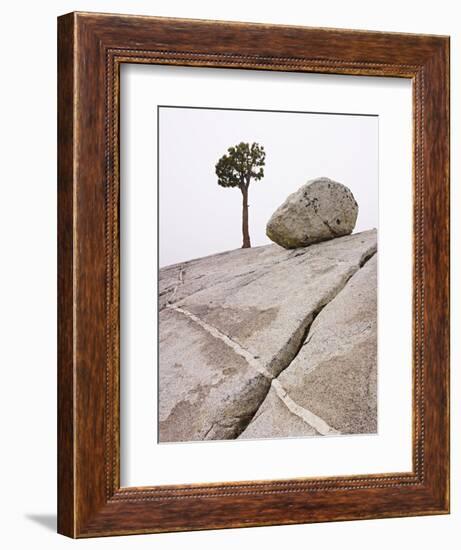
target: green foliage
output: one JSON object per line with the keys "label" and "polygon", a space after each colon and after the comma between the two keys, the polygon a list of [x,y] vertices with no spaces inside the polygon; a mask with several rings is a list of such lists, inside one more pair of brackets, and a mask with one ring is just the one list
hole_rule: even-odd
{"label": "green foliage", "polygon": [[248,188],[251,180],[261,180],[264,176],[265,154],[264,147],[255,142],[251,144],[242,142],[237,145],[228,148],[228,154],[223,155],[216,164],[215,169],[219,185],[225,187],[239,187],[242,191]]}

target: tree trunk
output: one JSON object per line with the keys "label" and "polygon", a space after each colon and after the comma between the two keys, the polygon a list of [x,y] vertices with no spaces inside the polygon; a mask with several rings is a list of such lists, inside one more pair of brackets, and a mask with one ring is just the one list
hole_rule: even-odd
{"label": "tree trunk", "polygon": [[243,241],[242,248],[250,248],[251,246],[248,224],[248,188],[246,187],[241,188],[243,201],[242,210],[242,227]]}

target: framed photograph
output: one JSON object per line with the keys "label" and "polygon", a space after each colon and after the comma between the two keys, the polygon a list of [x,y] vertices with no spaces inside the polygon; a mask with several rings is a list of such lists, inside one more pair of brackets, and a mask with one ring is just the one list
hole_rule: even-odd
{"label": "framed photograph", "polygon": [[58,531],[70,538],[449,513],[449,37],[71,12],[58,19],[58,268]]}

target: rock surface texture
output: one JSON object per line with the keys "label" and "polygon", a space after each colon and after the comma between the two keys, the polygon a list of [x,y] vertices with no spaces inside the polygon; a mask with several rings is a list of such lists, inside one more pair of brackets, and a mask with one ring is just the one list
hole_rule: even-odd
{"label": "rock surface texture", "polygon": [[267,224],[266,231],[267,236],[274,242],[288,249],[302,247],[337,237],[351,234],[355,226],[358,213],[358,206],[351,191],[345,186],[328,178],[323,177],[309,181],[295,192],[288,196],[284,203],[275,211]]}
{"label": "rock surface texture", "polygon": [[274,245],[236,250],[160,269],[159,380],[159,440],[163,442],[244,438],[260,438],[339,433],[369,433],[376,430],[376,235],[374,230],[330,240],[301,249],[287,250]]}
{"label": "rock surface texture", "polygon": [[[273,383],[268,395],[250,424],[240,437],[245,438],[270,438],[275,426],[283,422],[283,430],[286,435],[312,435],[312,429],[323,435],[337,432],[345,434],[373,433],[377,431],[377,384],[376,275],[376,254],[352,277],[342,291],[321,311],[312,324],[308,336],[296,357]],[[308,411],[314,420],[301,425],[296,414],[286,418],[286,404],[281,397],[278,383],[298,406],[301,412]]]}

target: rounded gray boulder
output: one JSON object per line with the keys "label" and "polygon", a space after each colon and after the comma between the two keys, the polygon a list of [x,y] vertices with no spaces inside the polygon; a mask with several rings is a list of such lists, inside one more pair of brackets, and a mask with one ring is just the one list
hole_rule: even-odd
{"label": "rounded gray boulder", "polygon": [[325,177],[321,177],[309,181],[298,190],[287,197],[285,201],[272,215],[266,226],[266,234],[272,241],[287,249],[302,247],[318,242],[350,234],[354,229],[358,213],[358,205],[351,191],[344,185]]}

